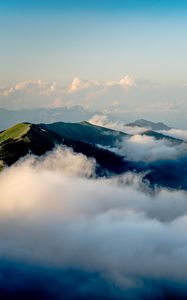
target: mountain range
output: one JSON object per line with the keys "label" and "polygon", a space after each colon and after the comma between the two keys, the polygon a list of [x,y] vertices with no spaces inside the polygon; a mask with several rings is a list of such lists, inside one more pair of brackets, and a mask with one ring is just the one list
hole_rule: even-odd
{"label": "mountain range", "polygon": [[[36,124],[39,123],[51,123],[64,121],[65,122],[80,122],[85,120],[89,120],[91,118],[96,115],[101,115],[103,114],[96,111],[92,111],[85,108],[79,105],[68,107],[46,108],[25,109],[15,110],[11,110],[0,108],[0,130],[4,130],[9,127],[17,123],[28,122]],[[144,119],[140,119],[133,122],[127,124],[127,126],[136,127],[141,127],[153,130],[167,130],[171,128],[161,122],[155,123]],[[119,115],[115,115],[115,113],[110,113],[106,115],[109,117],[110,120],[118,121],[117,120],[121,119]],[[124,122],[124,115],[122,118]]]}
{"label": "mountain range", "polygon": [[[167,159],[148,162],[135,160],[131,161],[124,156],[115,153],[112,149],[130,137],[130,135],[122,132],[91,124],[88,122],[85,121],[76,123],[58,122],[50,124],[41,123],[35,124],[26,122],[17,124],[0,133],[0,167],[10,166],[15,163],[21,158],[29,154],[33,154],[39,156],[43,155],[47,152],[52,150],[59,145],[72,148],[74,152],[85,154],[89,158],[94,158],[96,161],[96,172],[97,176],[111,176],[115,174],[122,174],[126,172],[131,171],[138,173],[145,173],[144,179],[149,181],[152,187],[161,186],[165,186],[171,188],[178,188],[187,190],[187,160],[185,154],[179,159],[172,160]],[[150,136],[157,140],[166,140],[171,147],[185,143],[185,142],[151,130],[147,130],[140,134]]]}

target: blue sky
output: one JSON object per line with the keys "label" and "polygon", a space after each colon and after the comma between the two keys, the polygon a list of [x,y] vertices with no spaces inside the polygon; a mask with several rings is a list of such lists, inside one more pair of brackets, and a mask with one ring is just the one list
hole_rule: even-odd
{"label": "blue sky", "polygon": [[179,10],[177,11],[182,11],[187,5],[185,0],[149,0],[95,0],[90,1],[84,0],[34,0],[30,1],[20,0],[11,0],[7,1],[5,0],[1,0],[1,5],[2,9],[10,11],[12,10],[16,11],[26,11],[32,13],[32,12],[36,13],[36,10],[44,12],[49,12],[54,11],[58,13],[64,11],[64,12],[71,11],[90,12],[93,10],[104,13],[107,12],[118,12],[125,11],[134,13],[135,11],[140,12],[140,11],[147,12],[165,11],[169,12]]}
{"label": "blue sky", "polygon": [[31,1],[15,0],[0,0],[0,35],[1,41],[0,54],[1,76],[0,80],[4,83],[32,79],[54,80],[68,82],[75,77],[100,80],[119,79],[125,74],[159,82],[176,83],[183,83],[187,75],[187,62],[186,58],[187,46],[186,34],[187,22],[186,18],[187,6],[187,1],[156,1],[120,0],[116,1],[108,0],[83,1],[75,0],[35,0]]}

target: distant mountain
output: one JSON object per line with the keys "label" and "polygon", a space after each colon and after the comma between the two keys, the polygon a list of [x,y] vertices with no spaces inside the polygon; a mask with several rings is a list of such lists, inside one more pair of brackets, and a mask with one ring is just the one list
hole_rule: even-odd
{"label": "distant mountain", "polygon": [[126,126],[134,127],[138,126],[137,127],[147,128],[153,130],[167,130],[172,129],[166,125],[165,124],[161,122],[155,123],[154,122],[143,119],[138,119],[140,120],[137,120],[133,122],[126,124]]}
{"label": "distant mountain", "polygon": [[63,120],[65,122],[78,122],[90,119],[96,112],[92,112],[85,109],[81,106],[77,105],[77,106],[68,107],[50,108],[29,109],[15,110],[0,109],[0,130],[4,130],[9,127],[17,123],[25,122],[26,121],[32,123],[51,123],[58,122]]}

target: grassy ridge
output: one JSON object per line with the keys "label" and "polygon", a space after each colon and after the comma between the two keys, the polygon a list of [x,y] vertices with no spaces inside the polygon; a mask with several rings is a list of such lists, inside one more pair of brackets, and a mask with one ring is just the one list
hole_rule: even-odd
{"label": "grassy ridge", "polygon": [[0,134],[0,144],[5,141],[9,139],[18,140],[29,131],[31,124],[21,123],[19,124],[17,124],[9,128],[1,133]]}

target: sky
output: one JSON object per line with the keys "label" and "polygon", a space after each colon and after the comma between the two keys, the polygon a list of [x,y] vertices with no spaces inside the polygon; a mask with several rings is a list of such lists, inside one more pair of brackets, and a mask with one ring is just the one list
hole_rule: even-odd
{"label": "sky", "polygon": [[[169,120],[171,115],[171,119],[175,121],[182,111],[182,126],[186,118],[187,60],[186,61],[187,45],[186,33],[187,23],[187,1],[147,0],[107,0],[98,1],[72,0],[65,1],[61,0],[35,0],[31,1],[15,0],[0,0],[0,103],[0,107],[17,109],[50,106],[56,103],[62,105],[70,105],[79,104],[90,108],[102,110],[110,109],[113,104],[120,103],[119,110],[129,110],[145,107],[145,112],[139,113],[140,117],[149,116],[155,120],[164,119]],[[114,82],[118,83],[125,78],[130,78],[136,84],[131,84],[130,93],[121,93],[121,85],[117,84],[118,90],[108,88],[108,82]],[[50,100],[36,93],[40,80],[47,86],[55,87],[55,93]],[[33,91],[30,87],[26,96],[21,94],[19,86],[24,87],[26,82],[33,86]],[[70,93],[73,82],[82,82],[74,89],[74,93]],[[159,111],[166,111],[165,115],[159,117]],[[98,86],[102,86],[101,90],[98,94]],[[155,117],[155,105],[158,111]],[[33,93],[33,98],[27,96]],[[60,87],[57,93],[57,86]],[[93,81],[95,85],[93,89]]]}
{"label": "sky", "polygon": [[1,45],[0,50],[1,82],[12,82],[29,79],[42,79],[63,81],[67,82],[77,76],[82,78],[102,80],[117,79],[124,75],[124,73],[148,79],[165,82],[179,82],[185,80],[187,73],[187,62],[185,58],[187,48],[186,29],[187,22],[186,17],[187,6],[186,1],[140,1],[136,0],[100,1],[77,1],[73,0],[63,1],[36,0],[30,1],[12,0],[8,1],[0,0],[0,29]]}

